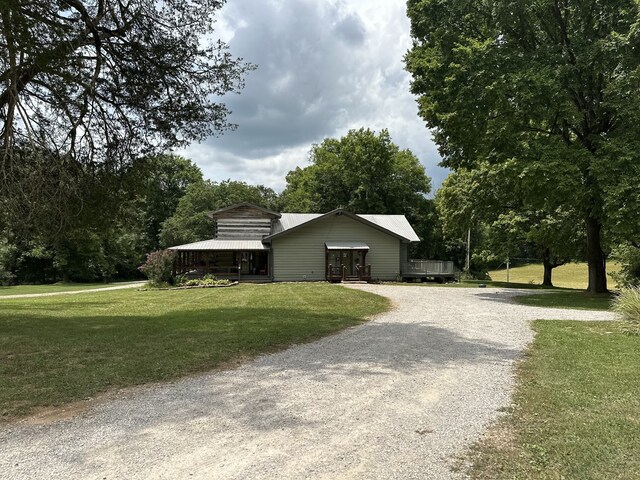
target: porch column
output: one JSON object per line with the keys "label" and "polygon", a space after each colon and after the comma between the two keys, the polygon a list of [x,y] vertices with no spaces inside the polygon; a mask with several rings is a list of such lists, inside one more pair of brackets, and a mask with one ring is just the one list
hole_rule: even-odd
{"label": "porch column", "polygon": [[327,248],[325,246],[325,278],[326,280],[328,276],[329,277],[328,280],[330,281],[329,263],[328,262],[329,256],[329,252]]}

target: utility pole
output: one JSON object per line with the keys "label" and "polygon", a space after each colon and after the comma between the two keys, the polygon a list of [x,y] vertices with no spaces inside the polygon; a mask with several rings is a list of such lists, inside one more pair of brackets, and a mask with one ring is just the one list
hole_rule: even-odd
{"label": "utility pole", "polygon": [[466,265],[465,269],[468,273],[470,269],[470,252],[471,232],[471,228],[468,229],[467,244]]}
{"label": "utility pole", "polygon": [[509,257],[507,257],[506,262],[506,283],[508,284],[510,281],[510,276],[509,271],[510,265],[510,261]]}

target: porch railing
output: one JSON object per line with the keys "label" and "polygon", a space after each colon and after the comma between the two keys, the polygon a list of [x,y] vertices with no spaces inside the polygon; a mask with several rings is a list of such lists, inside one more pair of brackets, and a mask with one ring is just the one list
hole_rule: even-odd
{"label": "porch railing", "polygon": [[340,266],[341,265],[335,266],[328,264],[326,274],[326,279],[330,282],[337,281],[341,281],[345,279],[346,273],[346,267]]}
{"label": "porch railing", "polygon": [[345,281],[350,279],[367,280],[365,281],[371,280],[371,265],[356,265],[355,270],[355,276],[349,275],[347,272],[347,267],[339,265],[335,266],[330,264],[327,266],[326,277],[327,281],[331,282],[336,281]]}
{"label": "porch railing", "polygon": [[370,280],[371,278],[371,265],[357,265],[356,268],[356,272],[359,280]]}
{"label": "porch railing", "polygon": [[425,276],[432,275],[454,275],[457,271],[453,261],[420,260],[411,260],[411,261],[403,263],[403,268],[402,270],[403,274],[414,275],[421,275]]}

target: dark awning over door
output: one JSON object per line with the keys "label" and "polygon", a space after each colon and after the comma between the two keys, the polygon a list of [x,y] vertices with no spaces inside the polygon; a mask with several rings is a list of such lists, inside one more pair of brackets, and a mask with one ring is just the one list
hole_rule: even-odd
{"label": "dark awning over door", "polygon": [[368,245],[362,242],[326,242],[325,245],[327,250],[369,250],[370,248]]}

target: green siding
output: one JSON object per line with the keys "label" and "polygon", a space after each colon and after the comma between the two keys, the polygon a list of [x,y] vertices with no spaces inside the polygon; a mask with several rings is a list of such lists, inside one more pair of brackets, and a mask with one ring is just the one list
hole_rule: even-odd
{"label": "green siding", "polygon": [[273,266],[273,277],[275,281],[325,280],[325,242],[364,242],[370,247],[366,257],[366,264],[371,265],[373,278],[383,280],[395,280],[400,272],[400,240],[376,229],[363,224],[344,215],[336,215],[321,220],[272,240]]}

